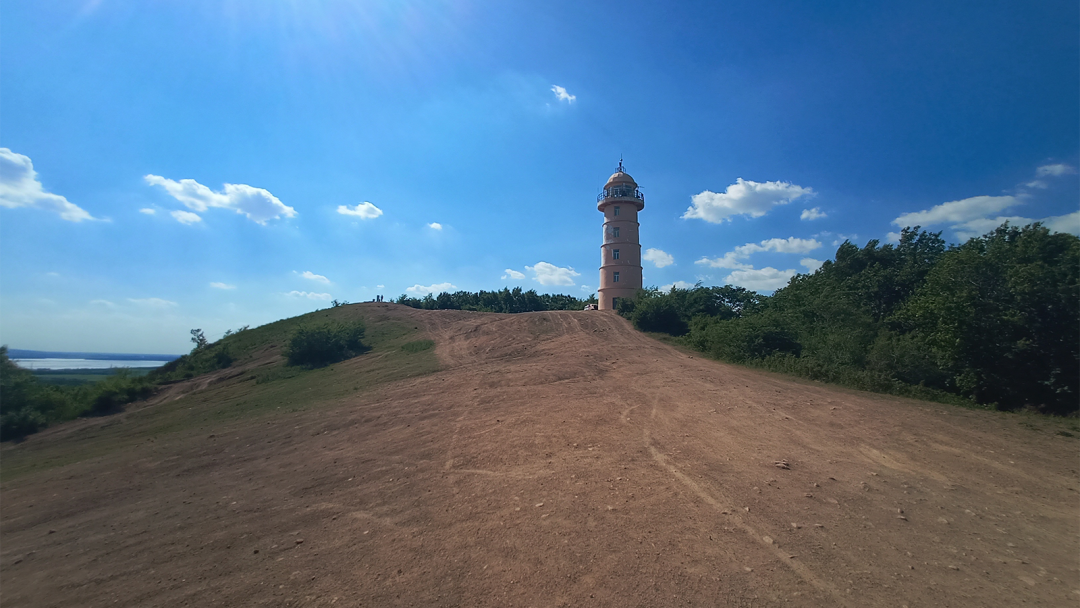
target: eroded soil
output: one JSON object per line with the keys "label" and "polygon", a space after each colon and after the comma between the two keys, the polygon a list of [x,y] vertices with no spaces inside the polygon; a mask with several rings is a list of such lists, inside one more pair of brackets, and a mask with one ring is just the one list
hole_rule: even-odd
{"label": "eroded soil", "polygon": [[[225,423],[219,428],[167,434],[92,458],[6,481],[0,494],[0,597],[4,606],[836,606],[1075,606],[1080,604],[1080,512],[1077,441],[1010,416],[839,389],[703,360],[642,336],[616,315],[594,311],[497,315],[367,304],[382,313],[415,323],[434,339],[443,369],[437,373],[387,384],[317,409]],[[60,426],[4,450],[3,455],[81,439]],[[147,407],[182,407],[192,398],[175,392]],[[123,440],[124,423],[101,430]]]}

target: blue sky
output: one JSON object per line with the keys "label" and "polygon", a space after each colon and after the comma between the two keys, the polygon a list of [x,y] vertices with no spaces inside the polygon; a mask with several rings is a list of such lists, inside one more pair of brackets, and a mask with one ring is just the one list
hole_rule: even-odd
{"label": "blue sky", "polygon": [[621,157],[646,195],[641,231],[646,285],[738,284],[767,293],[832,257],[839,242],[887,241],[905,225],[920,224],[955,242],[990,229],[1002,218],[1044,221],[1055,230],[1080,233],[1080,7],[1074,2],[477,2],[316,0],[0,1],[0,341],[14,348],[127,352],[187,352],[190,328],[203,328],[209,337],[328,306],[330,299],[360,301],[443,289],[488,290],[505,286],[586,296],[597,289],[601,224],[594,197]]}

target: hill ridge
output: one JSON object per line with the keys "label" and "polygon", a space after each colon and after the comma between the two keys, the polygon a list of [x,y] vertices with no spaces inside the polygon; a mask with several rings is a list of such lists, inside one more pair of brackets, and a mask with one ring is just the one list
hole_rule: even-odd
{"label": "hill ridge", "polygon": [[[7,481],[2,486],[0,589],[5,605],[71,605],[111,599],[153,605],[196,603],[492,606],[519,605],[943,605],[966,606],[1062,602],[1077,597],[1076,439],[1056,434],[1060,421],[969,410],[831,387],[701,359],[637,333],[618,315],[591,311],[504,314],[417,310],[390,304],[362,304],[334,314],[362,315],[371,329],[387,322],[411,331],[395,340],[434,339],[438,365],[398,379],[349,390],[378,361],[404,365],[390,347],[323,369],[255,386],[251,371],[141,411],[120,423],[62,436],[50,430],[4,452],[5,462],[17,449],[49,456],[59,440],[81,445],[99,441],[131,441],[131,447]],[[265,388],[319,396],[319,403],[154,435],[145,430],[167,412],[218,412]]]}

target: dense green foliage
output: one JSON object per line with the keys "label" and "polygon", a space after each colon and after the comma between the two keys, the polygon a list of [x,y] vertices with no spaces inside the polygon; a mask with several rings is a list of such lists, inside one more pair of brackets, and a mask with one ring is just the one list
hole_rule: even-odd
{"label": "dense green foliage", "polygon": [[619,308],[640,329],[678,335],[687,344],[714,357],[870,390],[916,396],[950,395],[1005,410],[1028,408],[1056,414],[1075,413],[1080,405],[1080,238],[1066,234],[1052,234],[1038,223],[1023,228],[1003,226],[986,235],[949,248],[938,234],[905,228],[898,245],[881,245],[873,240],[861,249],[846,241],[816,273],[797,276],[771,297],[760,297],[734,287],[674,289],[668,294],[649,289]]}
{"label": "dense green foliage", "polygon": [[362,321],[358,320],[350,323],[327,322],[313,325],[302,325],[295,330],[286,344],[285,353],[289,365],[301,365],[313,367],[323,366],[353,357],[364,352],[365,348],[362,342],[366,329]]}
{"label": "dense green foliage", "polygon": [[415,308],[431,310],[465,310],[486,312],[511,313],[557,310],[582,310],[587,303],[596,304],[595,295],[585,300],[568,295],[556,294],[539,294],[534,290],[523,291],[519,286],[513,289],[504,288],[498,291],[480,291],[475,293],[464,291],[458,291],[453,293],[443,292],[435,296],[429,294],[420,299],[402,294],[395,302]]}
{"label": "dense green foliage", "polygon": [[224,339],[216,343],[197,346],[189,353],[149,373],[151,377],[156,382],[167,382],[187,379],[231,366],[234,361],[234,357],[227,341]]}
{"label": "dense green foliage", "polygon": [[6,347],[0,345],[0,440],[14,439],[33,433],[55,422],[73,419],[81,415],[108,414],[125,404],[149,396],[153,390],[153,383],[145,377],[134,376],[126,370],[119,370],[96,383],[78,386],[60,386],[41,382],[32,372],[17,367],[8,356]]}

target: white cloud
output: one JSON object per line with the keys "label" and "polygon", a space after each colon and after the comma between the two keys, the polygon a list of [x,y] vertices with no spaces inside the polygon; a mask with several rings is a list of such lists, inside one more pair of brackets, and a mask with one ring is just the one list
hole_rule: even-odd
{"label": "white cloud", "polygon": [[755,291],[772,291],[785,286],[797,273],[794,269],[780,270],[771,267],[733,271],[725,280],[726,283]]}
{"label": "white cloud", "polygon": [[235,285],[228,284],[221,282],[210,282],[210,286],[217,289],[228,290],[236,289]]}
{"label": "white cloud", "polygon": [[433,222],[426,225],[433,230],[442,231],[443,227],[440,223],[436,222]]}
{"label": "white cloud", "polygon": [[978,196],[937,205],[928,210],[903,214],[893,220],[893,224],[899,227],[916,226],[928,226],[945,223],[960,224],[985,217],[990,214],[995,213],[1021,203],[1015,196]]}
{"label": "white cloud", "polygon": [[1046,227],[1052,231],[1057,232],[1067,233],[1080,236],[1080,210],[1066,215],[1050,217],[1046,218],[1042,221]]}
{"label": "white cloud", "polygon": [[569,104],[576,100],[576,96],[568,93],[564,87],[556,85],[552,85],[551,91],[555,94],[557,101],[567,101]]}
{"label": "white cloud", "polygon": [[223,192],[216,192],[192,179],[173,180],[151,174],[144,177],[145,181],[149,184],[163,187],[171,196],[193,211],[204,212],[211,208],[220,208],[231,209],[263,226],[270,220],[285,217],[290,218],[297,215],[295,209],[284,204],[267,190],[243,184],[225,184]]}
{"label": "white cloud", "polygon": [[1033,188],[1045,189],[1049,187],[1048,181],[1042,178],[1051,177],[1058,177],[1064,175],[1076,173],[1076,169],[1068,165],[1057,163],[1059,164],[1050,164],[1041,166],[1036,169],[1036,179],[1025,184],[1027,186]]}
{"label": "white cloud", "polygon": [[150,208],[143,208],[138,210],[140,211],[138,212],[148,215],[155,215],[156,213],[156,209]]}
{"label": "white cloud", "polygon": [[581,285],[580,288],[582,292],[589,293],[592,291],[590,286],[586,285]]}
{"label": "white cloud", "polygon": [[340,214],[358,217],[365,220],[377,218],[383,214],[383,211],[371,203],[366,201],[359,203],[353,207],[349,207],[345,205],[339,205],[336,211]]}
{"label": "white cloud", "polygon": [[1044,165],[1037,168],[1036,173],[1037,177],[1056,176],[1076,173],[1076,169],[1068,165],[1057,163],[1059,164],[1054,164]]}
{"label": "white cloud", "polygon": [[993,230],[1006,221],[1015,226],[1023,226],[1031,223],[1035,220],[1018,216],[1001,216],[994,218],[981,218],[973,219],[963,223],[951,226],[958,238],[965,240],[985,234]]}
{"label": "white cloud", "polygon": [[642,258],[642,259],[653,263],[658,268],[662,268],[673,264],[674,260],[673,256],[659,249],[653,248],[648,248]]}
{"label": "white cloud", "polygon": [[179,222],[186,225],[194,224],[202,221],[202,218],[197,214],[182,210],[173,210],[170,215]]}
{"label": "white cloud", "polygon": [[739,256],[735,251],[725,253],[722,257],[712,258],[703,257],[695,262],[695,264],[701,264],[716,268],[737,269],[751,269],[753,266],[739,261]]}
{"label": "white cloud", "polygon": [[821,211],[819,207],[815,207],[811,209],[804,209],[801,214],[800,217],[801,220],[806,220],[810,221],[822,218],[827,217],[827,214]]}
{"label": "white cloud", "polygon": [[704,257],[694,263],[706,265],[711,267],[749,270],[753,267],[737,260],[748,258],[752,253],[771,251],[782,253],[807,253],[821,247],[821,243],[815,239],[802,239],[794,237],[789,237],[785,239],[776,238],[764,240],[759,243],[750,243],[736,247],[733,251],[725,253],[722,257],[711,259]]}
{"label": "white cloud", "polygon": [[505,273],[501,278],[505,280],[506,279],[520,280],[525,278],[525,274],[520,272],[512,269],[505,269]]}
{"label": "white cloud", "polygon": [[177,306],[176,302],[166,300],[158,298],[144,298],[140,299],[132,298],[128,298],[128,301],[138,305],[157,308],[163,308]]}
{"label": "white cloud", "polygon": [[958,238],[965,240],[971,238],[981,236],[992,231],[1007,221],[1013,226],[1022,227],[1037,221],[1053,232],[1069,233],[1080,236],[1080,210],[1066,215],[1049,217],[1037,220],[1018,216],[989,218],[980,218],[952,227]]}
{"label": "white cloud", "polygon": [[846,241],[850,241],[854,242],[858,239],[858,235],[854,234],[846,235],[841,233],[837,233],[835,238],[832,242],[832,246],[838,246]]}
{"label": "white cloud", "polygon": [[325,276],[316,274],[310,271],[305,271],[302,273],[300,273],[301,277],[310,280],[329,285],[332,282]]}
{"label": "white cloud", "polygon": [[724,193],[717,193],[707,190],[691,197],[692,204],[681,217],[685,219],[702,219],[711,223],[721,223],[726,220],[730,221],[733,216],[746,215],[754,218],[763,216],[774,206],[787,204],[802,197],[810,197],[815,194],[811,188],[806,188],[788,183],[775,181],[762,183],[745,180],[738,178],[736,183],[728,186]]}
{"label": "white cloud", "polygon": [[663,285],[659,287],[659,290],[664,293],[670,292],[672,288],[681,289],[689,289],[694,287],[694,284],[679,280],[674,282],[671,284]]}
{"label": "white cloud", "polygon": [[806,268],[807,272],[812,273],[819,269],[823,265],[824,261],[811,258],[804,258],[800,260],[800,264]]}
{"label": "white cloud", "polygon": [[740,254],[740,257],[746,257],[753,253],[768,251],[774,251],[780,253],[806,253],[821,247],[821,243],[814,239],[802,239],[794,237],[789,237],[786,239],[774,238],[761,241],[759,244],[750,243],[736,248],[735,251]]}
{"label": "white cloud", "polygon": [[31,207],[58,213],[62,219],[74,222],[96,219],[83,209],[72,203],[62,196],[46,192],[38,178],[29,157],[14,152],[7,148],[0,148],[0,207],[14,208],[23,207]]}
{"label": "white cloud", "polygon": [[380,290],[385,288],[385,285],[379,284],[380,285],[376,285],[376,289],[380,289]]}
{"label": "white cloud", "polygon": [[571,286],[575,284],[572,277],[581,275],[570,267],[562,268],[546,262],[541,261],[534,266],[526,266],[526,270],[530,271],[534,273],[533,279],[546,286]]}
{"label": "white cloud", "polygon": [[427,286],[417,284],[411,287],[406,288],[406,291],[415,295],[425,295],[435,293],[449,292],[458,288],[449,282],[443,282],[445,283],[434,284]]}
{"label": "white cloud", "polygon": [[886,236],[887,240],[894,243],[899,243],[901,238],[901,233],[893,232],[888,232]]}
{"label": "white cloud", "polygon": [[325,293],[320,293],[301,291],[294,290],[286,293],[285,295],[298,298],[304,298],[312,300],[317,300],[328,301],[332,299],[331,294]]}

